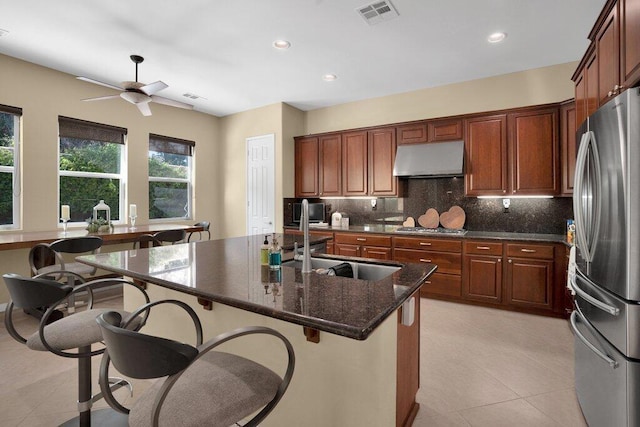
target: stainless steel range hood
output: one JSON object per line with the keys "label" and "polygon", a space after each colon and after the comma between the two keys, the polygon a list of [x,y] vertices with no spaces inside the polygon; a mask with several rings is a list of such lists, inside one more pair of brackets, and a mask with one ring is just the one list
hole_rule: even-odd
{"label": "stainless steel range hood", "polygon": [[448,142],[442,142],[398,145],[393,172],[394,176],[415,178],[422,177],[440,177],[463,176],[464,141],[450,141]]}

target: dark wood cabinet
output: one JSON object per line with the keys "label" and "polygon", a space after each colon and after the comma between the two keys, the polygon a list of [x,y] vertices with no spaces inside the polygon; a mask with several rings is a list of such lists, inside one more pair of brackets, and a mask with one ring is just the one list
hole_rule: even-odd
{"label": "dark wood cabinet", "polygon": [[441,297],[457,299],[461,298],[462,248],[462,241],[453,239],[439,239],[415,237],[394,237],[393,259],[400,262],[429,263],[438,265],[438,269],[425,283],[421,289],[421,296]]}
{"label": "dark wood cabinet", "polygon": [[585,121],[588,116],[587,111],[587,97],[586,74],[586,70],[583,69],[576,78],[575,83],[575,107],[576,115],[575,119],[576,123],[573,131],[576,131],[579,125]]}
{"label": "dark wood cabinet", "polygon": [[436,120],[427,122],[428,132],[428,142],[461,140],[463,137],[463,131],[462,120],[458,119],[452,120]]}
{"label": "dark wood cabinet", "polygon": [[318,147],[318,137],[302,137],[295,140],[295,193],[296,197],[317,197],[319,194],[318,177],[319,168]]}
{"label": "dark wood cabinet", "polygon": [[396,153],[396,129],[393,127],[376,129],[368,132],[368,147],[369,189],[368,194],[374,196],[393,196],[398,194],[398,178],[393,175],[393,171]]}
{"label": "dark wood cabinet", "polygon": [[398,126],[396,129],[397,141],[398,145],[406,144],[421,143],[426,143],[428,139],[427,130],[427,126],[426,122],[419,122],[421,123],[416,123]]}
{"label": "dark wood cabinet", "polygon": [[466,299],[484,302],[495,303],[502,303],[502,274],[503,270],[502,257],[503,248],[501,243],[478,241],[469,241],[464,243],[463,290],[463,295]]}
{"label": "dark wood cabinet", "polygon": [[332,196],[338,196],[342,195],[342,139],[341,134],[332,134],[319,137],[319,195],[327,197]]}
{"label": "dark wood cabinet", "polygon": [[619,27],[618,4],[614,3],[606,18],[597,32],[595,36],[596,54],[598,61],[598,105],[602,105],[619,93],[620,83],[620,58],[619,35]]}
{"label": "dark wood cabinet", "polygon": [[587,117],[596,111],[599,107],[598,82],[598,63],[596,54],[594,49],[587,61],[586,70],[586,77],[587,113]]}
{"label": "dark wood cabinet", "polygon": [[506,303],[510,305],[551,311],[553,307],[554,256],[554,245],[513,244],[507,244],[506,255],[507,259],[506,268]]}
{"label": "dark wood cabinet", "polygon": [[507,118],[505,114],[472,118],[465,121],[465,192],[467,196],[490,195],[502,195],[507,193],[508,184],[507,167]]}
{"label": "dark wood cabinet", "polygon": [[510,193],[516,195],[556,195],[559,191],[559,183],[558,116],[558,109],[554,107],[545,109],[514,113],[508,114],[510,132],[509,143],[510,163]]}
{"label": "dark wood cabinet", "polygon": [[573,101],[569,101],[562,104],[560,110],[560,125],[561,133],[560,137],[561,143],[561,168],[562,178],[561,195],[569,196],[573,194],[574,179],[577,150],[577,140],[576,132],[577,112],[576,103]]}
{"label": "dark wood cabinet", "polygon": [[620,54],[622,77],[622,86],[626,88],[634,86],[640,79],[640,0],[620,0],[620,36],[621,56]]}
{"label": "dark wood cabinet", "polygon": [[371,258],[382,260],[392,260],[391,237],[384,235],[377,235],[365,233],[334,233],[334,248],[335,254],[347,256]]}
{"label": "dark wood cabinet", "polygon": [[366,131],[359,131],[355,132],[342,133],[342,195],[347,196],[360,196],[367,195],[368,189],[368,140]]}

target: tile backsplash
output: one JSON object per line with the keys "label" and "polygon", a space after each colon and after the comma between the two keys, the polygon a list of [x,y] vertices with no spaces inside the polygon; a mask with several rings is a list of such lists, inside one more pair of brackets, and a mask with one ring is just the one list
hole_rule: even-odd
{"label": "tile backsplash", "polygon": [[[376,206],[372,207],[370,199],[309,199],[310,202],[321,202],[326,204],[326,221],[330,222],[331,212],[339,211],[349,217],[351,225],[379,224],[401,224],[409,215],[416,220],[430,208],[435,208],[440,214],[446,211],[452,206],[457,205],[465,209],[466,219],[464,228],[475,231],[492,231],[553,234],[565,234],[566,219],[573,218],[572,200],[570,197],[547,199],[524,199],[512,198],[508,213],[503,212],[502,199],[481,199],[464,196],[464,178],[433,178],[429,179],[407,179],[405,196],[401,198],[376,198]],[[293,203],[301,199],[286,198],[284,202],[284,225],[293,223]]]}

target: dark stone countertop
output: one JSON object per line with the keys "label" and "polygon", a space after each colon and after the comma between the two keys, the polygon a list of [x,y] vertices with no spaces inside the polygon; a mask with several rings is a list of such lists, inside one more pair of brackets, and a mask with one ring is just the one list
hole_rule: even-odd
{"label": "dark stone countertop", "polygon": [[[284,266],[278,271],[271,271],[268,266],[260,266],[260,249],[265,235],[252,236],[206,241],[145,249],[80,256],[77,260],[100,268],[198,297],[319,330],[363,341],[387,318],[395,312],[423,283],[437,268],[432,264],[404,264],[393,262],[368,262],[400,266],[400,270],[380,280],[372,281],[330,276],[314,273],[302,275],[299,269]],[[278,234],[278,240],[288,247],[293,245],[294,237]],[[329,258],[367,262],[360,259],[336,256],[323,256]],[[323,241],[327,238],[312,237],[312,242]],[[291,253],[285,253],[285,258],[291,258]],[[301,236],[296,236],[294,240],[301,241]]]}
{"label": "dark stone countertop", "polygon": [[[405,232],[399,233],[395,230],[402,226],[396,225],[383,225],[376,224],[372,225],[351,225],[347,228],[326,226],[328,227],[310,227],[311,231],[347,232],[385,234],[390,234],[396,236],[413,236],[464,239],[510,240],[517,241],[558,243],[570,245],[567,241],[566,236],[562,234],[521,233],[513,232],[481,231],[468,231],[462,235],[439,233],[407,233]],[[285,227],[285,229],[298,229],[295,227]]]}

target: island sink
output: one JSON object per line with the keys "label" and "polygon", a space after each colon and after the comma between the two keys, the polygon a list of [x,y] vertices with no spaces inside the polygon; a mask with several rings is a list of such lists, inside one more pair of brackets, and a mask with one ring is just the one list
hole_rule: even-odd
{"label": "island sink", "polygon": [[[317,274],[316,270],[322,271],[346,262],[351,265],[353,273],[353,278],[362,280],[377,281],[389,276],[395,272],[400,270],[401,266],[374,264],[334,259],[320,258],[311,258],[311,263],[312,273]],[[298,260],[291,260],[283,263],[282,267],[292,267],[298,269],[302,269],[302,261]]]}

